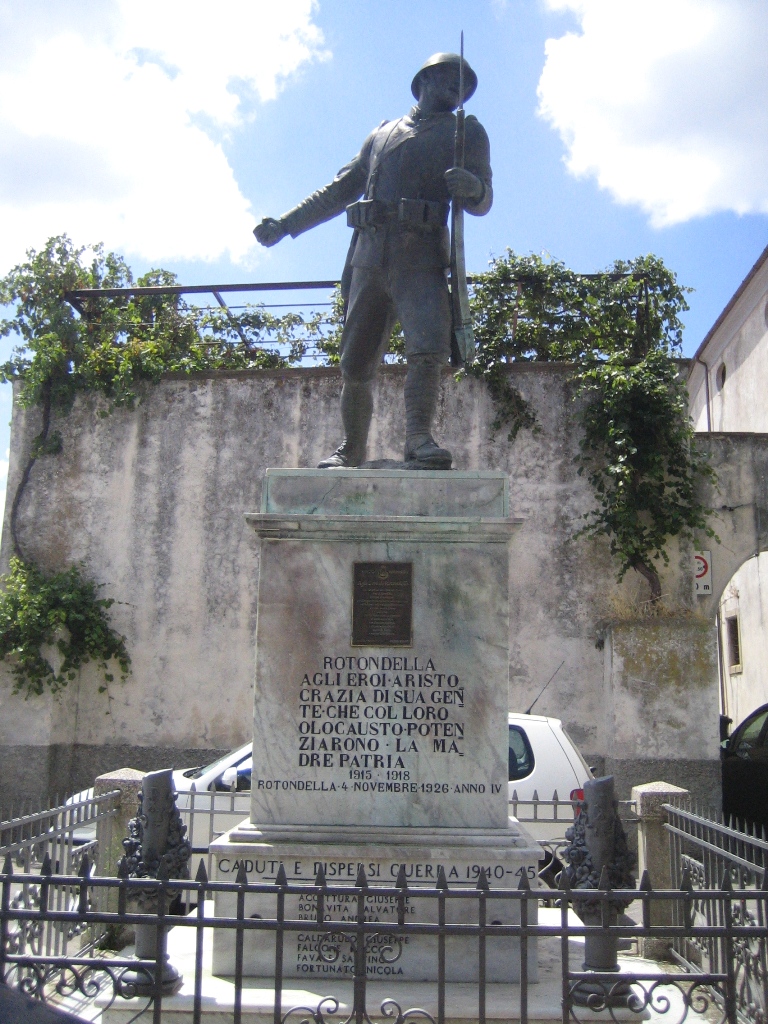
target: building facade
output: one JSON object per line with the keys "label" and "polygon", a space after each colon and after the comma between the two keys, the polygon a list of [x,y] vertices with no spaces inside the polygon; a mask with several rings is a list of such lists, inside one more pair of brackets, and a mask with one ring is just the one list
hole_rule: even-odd
{"label": "building facade", "polygon": [[[690,408],[696,430],[700,432],[768,433],[768,246],[757,261],[701,344],[692,362],[689,380]],[[717,616],[718,646],[722,712],[736,724],[754,709],[768,702],[768,555],[755,551],[728,581],[719,580],[724,587]],[[747,516],[756,514],[756,510],[736,510]]]}

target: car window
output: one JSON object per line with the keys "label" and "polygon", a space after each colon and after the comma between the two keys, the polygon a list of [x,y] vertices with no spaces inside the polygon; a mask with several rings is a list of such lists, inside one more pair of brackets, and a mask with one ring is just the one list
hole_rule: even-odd
{"label": "car window", "polygon": [[752,720],[748,720],[741,728],[733,748],[737,754],[744,756],[758,743],[762,732],[768,718],[768,709],[755,716]]}
{"label": "car window", "polygon": [[246,760],[240,763],[237,770],[237,792],[250,791],[251,787],[252,767],[252,756],[249,756]]}
{"label": "car window", "polygon": [[523,729],[515,725],[509,725],[509,781],[519,780],[531,774],[535,765],[534,756],[528,738]]}

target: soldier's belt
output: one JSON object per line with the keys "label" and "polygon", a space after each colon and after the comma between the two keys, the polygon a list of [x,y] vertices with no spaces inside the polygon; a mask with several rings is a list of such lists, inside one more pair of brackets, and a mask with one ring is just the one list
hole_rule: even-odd
{"label": "soldier's belt", "polygon": [[392,221],[415,228],[437,228],[447,226],[450,205],[446,202],[407,199],[403,198],[397,202],[390,203],[379,200],[361,200],[346,207],[347,222],[350,227],[361,229],[381,226]]}

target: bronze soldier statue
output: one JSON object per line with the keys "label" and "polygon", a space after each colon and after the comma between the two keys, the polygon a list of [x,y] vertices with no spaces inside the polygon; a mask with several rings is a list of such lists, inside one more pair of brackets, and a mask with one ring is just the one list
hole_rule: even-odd
{"label": "bronze soldier statue", "polygon": [[407,363],[405,390],[406,427],[405,462],[413,468],[450,469],[452,454],[435,442],[430,431],[439,393],[441,367],[448,362],[451,349],[451,301],[445,272],[450,263],[448,221],[451,199],[456,199],[472,215],[485,215],[493,204],[488,135],[475,117],[466,117],[464,167],[454,166],[456,117],[453,111],[459,106],[461,77],[465,101],[476,91],[477,77],[471,67],[457,54],[441,53],[431,56],[415,75],[410,89],[418,102],[404,118],[384,122],[367,137],[359,154],[338,172],[334,180],[278,219],[266,217],[253,231],[261,245],[272,246],[288,234],[293,237],[345,211],[354,232],[341,284],[347,310],[341,341],[343,443],[319,468],[354,467],[364,462],[372,408],[372,384],[397,319],[403,328]]}

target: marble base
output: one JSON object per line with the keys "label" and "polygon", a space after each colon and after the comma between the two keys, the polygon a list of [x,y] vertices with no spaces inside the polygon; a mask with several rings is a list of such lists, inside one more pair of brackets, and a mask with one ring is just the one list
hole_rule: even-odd
{"label": "marble base", "polygon": [[[508,744],[509,594],[508,544],[519,522],[508,518],[507,479],[500,473],[443,473],[359,470],[269,470],[264,482],[262,512],[245,516],[261,539],[256,644],[251,821],[274,824],[486,828],[504,829],[507,818]],[[391,574],[411,581],[395,595],[378,582]],[[355,615],[370,626],[355,631]]]}
{"label": "marble base", "polygon": [[274,468],[267,469],[263,482],[261,512],[271,514],[409,516],[450,517],[474,516],[505,518],[509,515],[509,488],[507,474],[495,471],[420,471],[417,479],[401,465],[398,469],[365,467],[327,470]]}
{"label": "marble base", "polygon": [[[475,890],[481,868],[485,869],[491,888],[516,888],[524,874],[535,887],[540,848],[513,818],[506,829],[303,827],[241,825],[212,844],[216,880],[234,881],[242,865],[250,882],[273,882],[282,863],[290,883],[312,884],[322,864],[328,886],[353,886],[361,865],[371,886],[394,886],[402,864],[410,888],[406,906],[406,921],[436,923],[437,900],[418,898],[418,887],[435,889],[440,865],[451,889]],[[341,941],[338,959],[329,965],[318,952],[322,936],[335,929],[347,928],[357,915],[357,897],[336,894],[325,897],[326,930],[317,930],[315,897],[287,896],[285,906],[286,919],[308,922],[306,931],[285,932],[284,969],[285,978],[351,978],[353,956],[349,940]],[[437,936],[412,934],[405,939],[396,959],[383,938],[371,938],[367,962],[369,978],[391,977],[415,982],[438,979]],[[487,939],[487,980],[510,983],[519,980],[519,942],[511,936]],[[446,941],[446,977],[453,982],[469,982],[478,979],[478,940],[449,936]],[[274,972],[275,941],[272,933],[245,932],[244,961],[247,976],[264,976]],[[213,974],[234,974],[235,938],[234,931],[216,931],[213,947]],[[371,894],[366,910],[370,920],[397,923],[397,896]],[[448,900],[446,917],[447,923],[478,923],[478,905],[475,899]],[[246,898],[245,915],[273,918],[276,912],[276,896],[255,894]],[[488,922],[511,924],[519,922],[517,902],[489,901]],[[235,895],[217,892],[215,904],[217,915],[235,916]],[[536,941],[529,942],[529,979],[537,980]],[[531,921],[535,920],[536,904],[530,906]]]}

